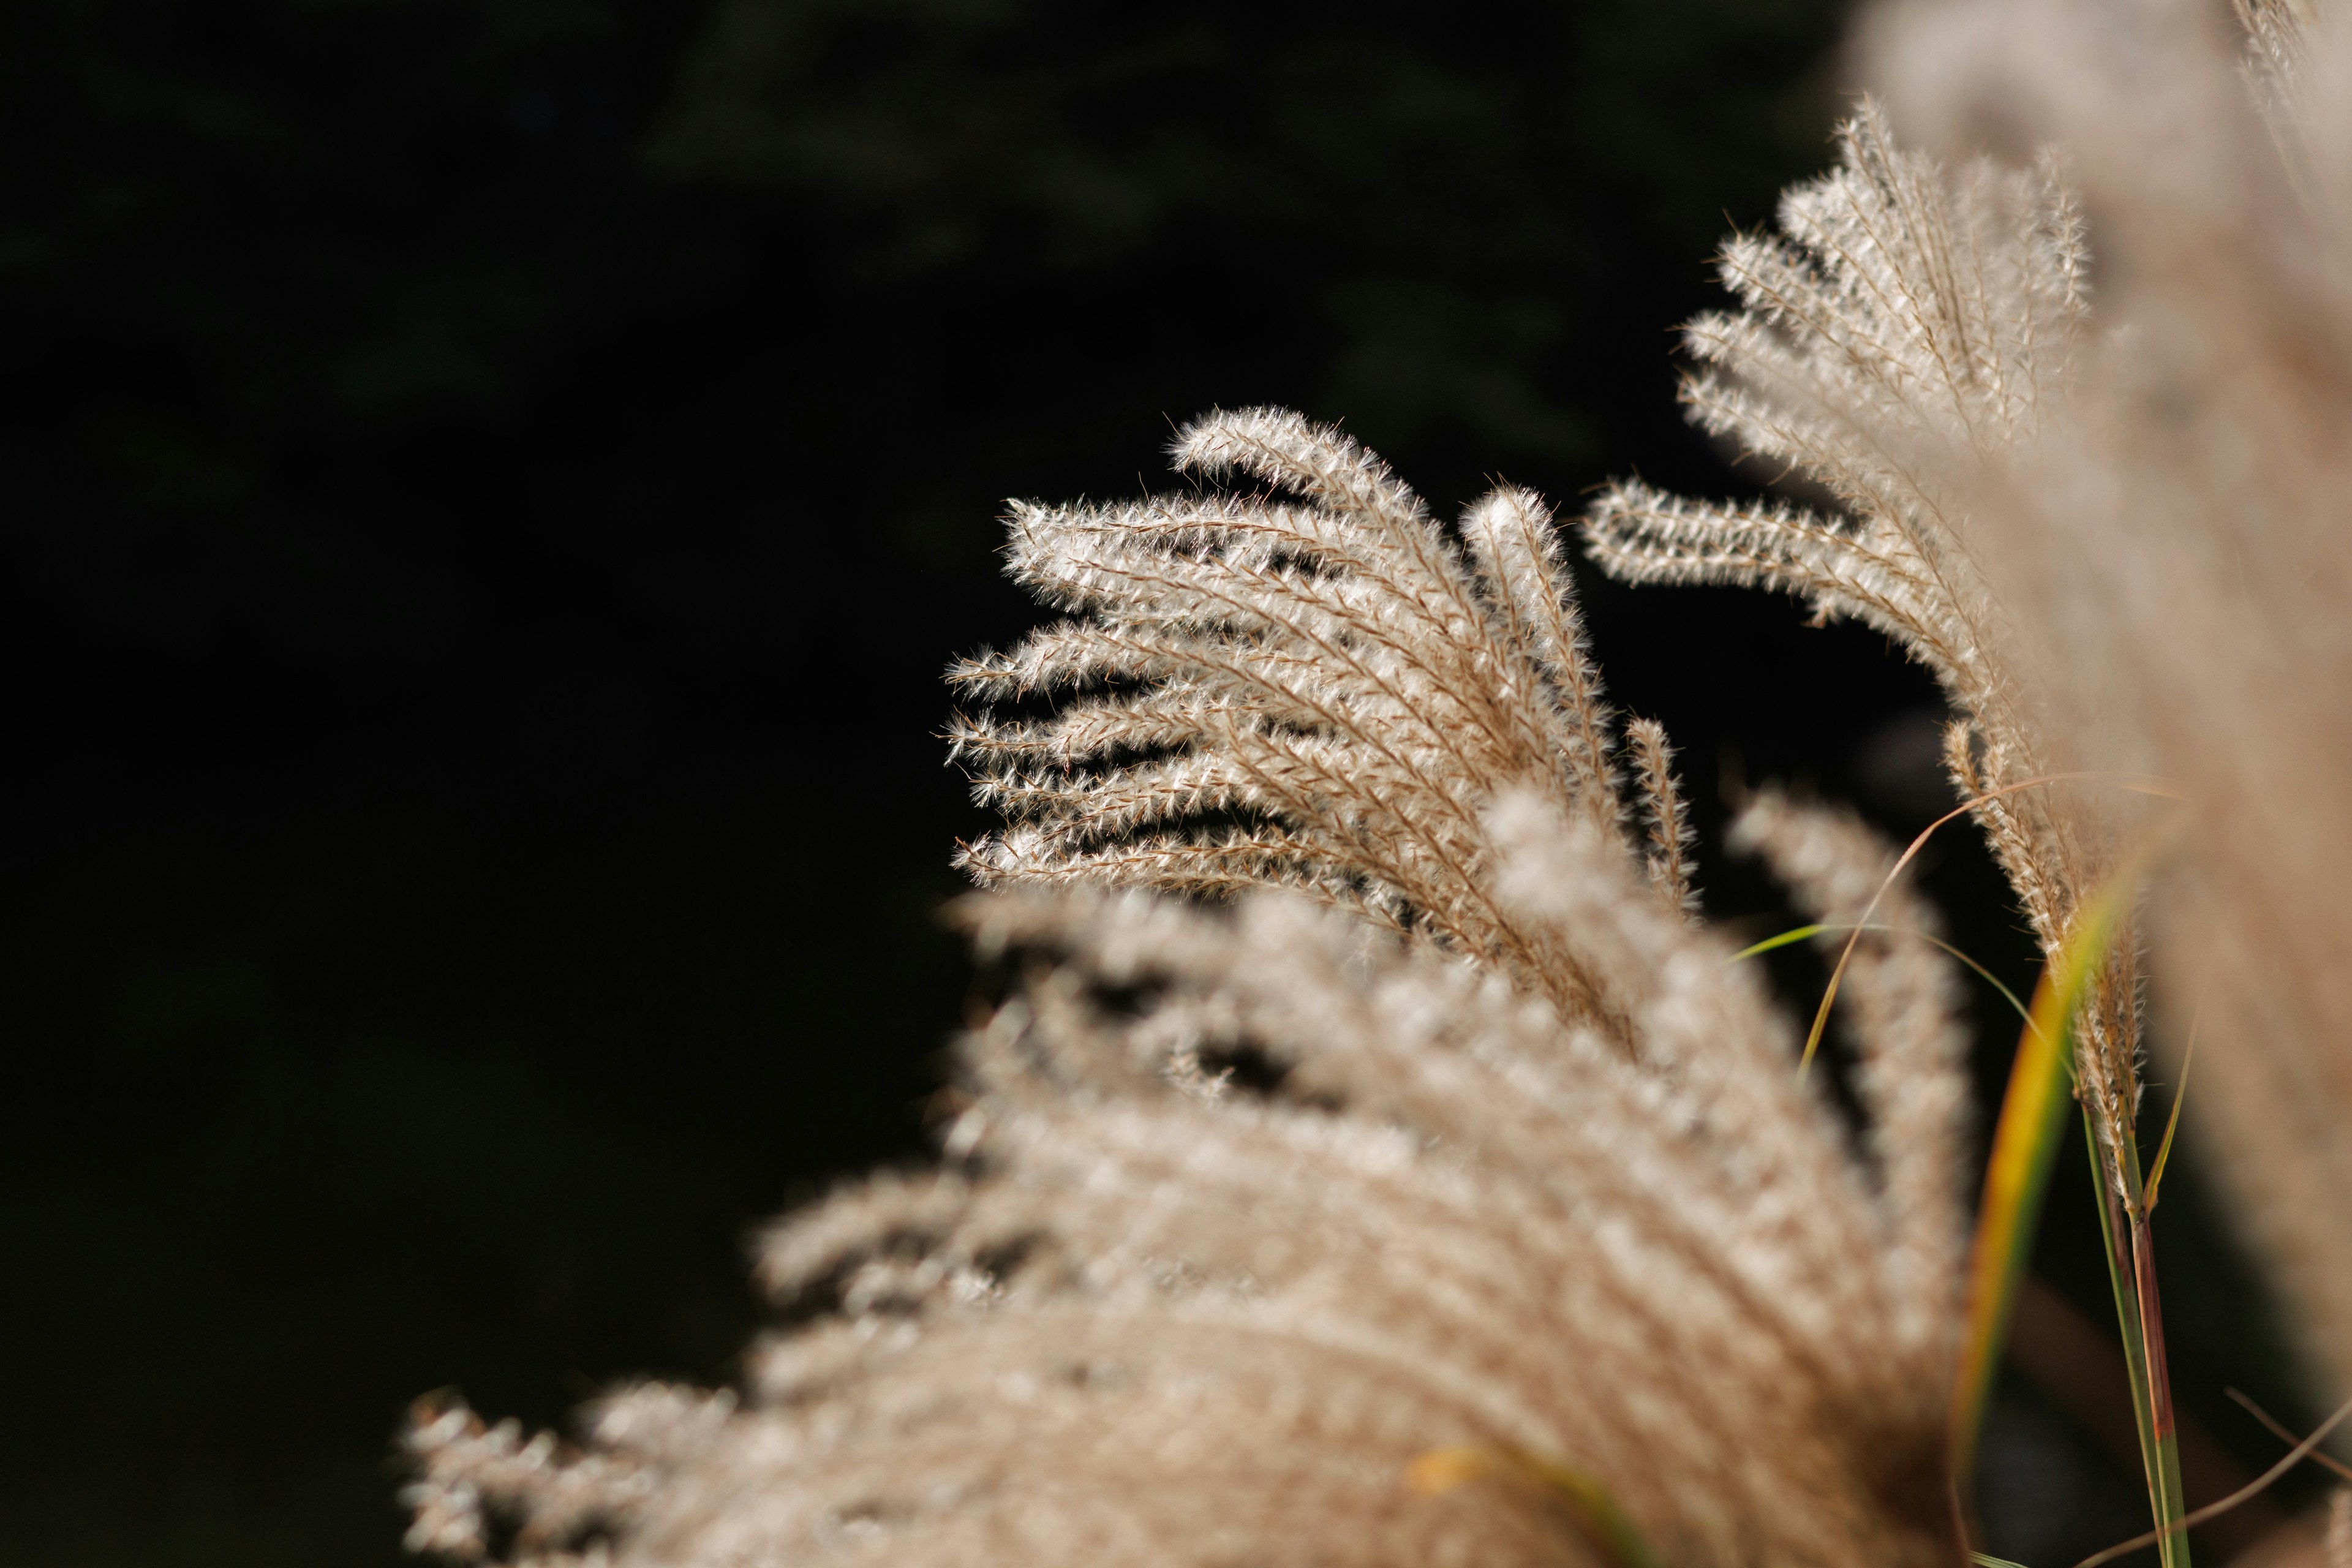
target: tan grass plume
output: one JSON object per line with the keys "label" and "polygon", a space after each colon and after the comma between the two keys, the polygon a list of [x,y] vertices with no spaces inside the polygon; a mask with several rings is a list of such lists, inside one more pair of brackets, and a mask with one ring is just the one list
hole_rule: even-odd
{"label": "tan grass plume", "polygon": [[2182,0],[1913,6],[1884,12],[1864,41],[1896,101],[1932,142],[2062,145],[2096,226],[2103,331],[2085,342],[2074,397],[2048,437],[1988,471],[1972,501],[1975,554],[2027,638],[2019,668],[2060,722],[2093,738],[2108,765],[2158,769],[2188,791],[2179,850],[2154,898],[2158,999],[2180,1025],[2201,1012],[2205,1056],[2188,1110],[2211,1144],[2250,1231],[2280,1270],[2324,1363],[2352,1384],[2352,1226],[2341,1217],[2352,1181],[2352,28],[2307,0],[2244,0],[2234,28],[2221,8]]}
{"label": "tan grass plume", "polygon": [[[964,720],[955,738],[1014,824],[966,856],[992,885],[960,918],[1022,983],[961,1048],[961,1101],[935,1169],[862,1182],[775,1229],[761,1276],[799,1324],[761,1346],[740,1396],[646,1386],[606,1401],[576,1452],[447,1405],[419,1413],[414,1544],[468,1558],[510,1539],[514,1563],[1118,1564],[1590,1563],[1927,1564],[1948,1555],[1943,1420],[1959,1291],[1964,1092],[1948,966],[1924,942],[1873,934],[1849,983],[1865,1143],[1794,1069],[1795,1039],[1753,969],[1691,920],[1684,826],[1662,734],[1637,724],[1618,742],[1584,652],[1550,521],[1534,497],[1507,489],[1470,510],[1457,547],[1379,462],[1332,430],[1266,411],[1212,416],[1179,439],[1179,461],[1265,484],[1110,508],[1015,509],[1013,568],[1075,617],[956,672],[968,692],[1064,696],[1052,716]],[[1766,797],[1738,829],[1819,915],[1853,919],[1892,862],[1857,826]],[[1141,889],[1249,895],[1213,911]],[[1899,889],[1885,923],[1920,928],[1931,917]]]}
{"label": "tan grass plume", "polygon": [[[1988,472],[2038,447],[2067,408],[2088,344],[2087,253],[2083,216],[2052,158],[2023,173],[1979,159],[1956,174],[1896,145],[1883,111],[1869,100],[1837,132],[1838,167],[1783,195],[1777,235],[1736,235],[1721,251],[1719,273],[1741,308],[1703,315],[1685,328],[1685,350],[1696,365],[1683,389],[1694,420],[1779,478],[1802,480],[1822,503],[1703,503],[1627,480],[1612,485],[1586,514],[1588,552],[1605,570],[1629,582],[1727,584],[1771,588],[1808,600],[1822,619],[1853,618],[1887,634],[1936,676],[1959,716],[1948,731],[1947,765],[2012,883],[2046,955],[2064,946],[2086,902],[2115,872],[2135,817],[2109,783],[2071,775],[2118,768],[2056,712],[2028,659],[2011,602],[1996,589],[1970,518]],[[2101,974],[2084,1022],[2083,1083],[2103,1140],[2133,1138],[2139,1096],[2137,952],[2127,937]]]}

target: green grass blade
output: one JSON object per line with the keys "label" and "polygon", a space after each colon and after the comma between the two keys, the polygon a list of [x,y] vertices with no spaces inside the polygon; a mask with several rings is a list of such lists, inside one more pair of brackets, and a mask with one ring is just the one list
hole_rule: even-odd
{"label": "green grass blade", "polygon": [[2177,1432],[2147,1205],[2137,1148],[2127,1137],[2118,1150],[2101,1149],[2085,1111],[2084,1132],[2089,1142],[2106,1260],[2123,1340],[2151,1510],[2162,1568],[2189,1568],[2189,1546],[2179,1524],[2187,1509],[2179,1470]]}
{"label": "green grass blade", "polygon": [[[2148,1204],[2133,1127],[2119,1127],[2113,1145],[2102,1145],[2086,1104],[2082,1119],[2095,1185],[2104,1250],[2122,1340],[2161,1568],[2189,1568],[2190,1553],[2183,1525],[2186,1506],[2180,1476],[2177,1431],[2148,1219]],[[2117,873],[2077,917],[2076,936],[2064,958],[2083,960],[2075,981],[2077,997],[2105,956],[2136,879],[2128,868]]]}
{"label": "green grass blade", "polygon": [[2147,1176],[2144,1207],[2151,1215],[2159,1201],[2161,1181],[2168,1162],[2180,1120],[2189,1072],[2193,1065],[2201,1019],[2193,1021],[2179,1081],[2175,1088],[2172,1106],[2159,1147]]}
{"label": "green grass blade", "polygon": [[1972,957],[1950,943],[1926,932],[1918,932],[1922,938],[1931,942],[1969,968],[1991,986],[2011,1007],[2022,1021],[2031,1023],[2031,1015],[2027,1006],[2011,989]]}
{"label": "green grass blade", "polygon": [[2116,930],[2126,889],[2110,888],[2084,908],[2071,940],[2044,970],[2029,1009],[1994,1133],[1971,1258],[1969,1310],[1952,1405],[1951,1454],[1956,1487],[1964,1499],[1973,1476],[1976,1451],[2011,1307],[2029,1259],[2071,1098],[2074,1016]]}
{"label": "green grass blade", "polygon": [[1737,962],[1799,942],[1834,929],[1843,929],[1822,924],[1808,924],[1780,933],[1751,945],[1732,955],[1727,962]]}
{"label": "green grass blade", "polygon": [[[2030,1257],[2071,1093],[2075,1016],[2113,942],[2137,879],[2127,867],[2080,910],[2071,939],[2045,969],[2030,1007],[1971,957],[1935,937],[1869,923],[1802,926],[1764,940],[1733,956],[1736,962],[1837,930],[1853,932],[1839,963],[1840,973],[1864,930],[1923,936],[1985,978],[2024,1016],[2024,1026],[1993,1139],[1971,1262],[1969,1310],[1953,1402],[1951,1448],[1956,1494],[1965,1500],[2009,1316]],[[2172,1115],[2145,1194],[2136,1146],[2104,1152],[2084,1110],[2084,1126],[2096,1187],[2102,1234],[2122,1332],[2146,1479],[2164,1568],[2189,1568],[2188,1542],[2179,1524],[2185,1507],[2147,1217],[2177,1130],[2182,1097],[2176,1091]],[[1809,1064],[1836,989],[1835,973],[1806,1046]],[[1971,1553],[1981,1565],[2000,1561]]]}
{"label": "green grass blade", "polygon": [[1816,923],[1797,927],[1761,941],[1731,955],[1725,963],[1735,963],[1801,942],[1823,933],[1840,931],[1874,931],[1886,934],[1913,936],[1934,945],[1972,971],[1992,987],[2010,1005],[2022,1021],[2031,1019],[2028,1008],[2016,994],[1980,963],[1953,944],[1927,931],[1872,923],[1859,924]]}
{"label": "green grass blade", "polygon": [[1797,1071],[1801,1079],[1806,1076],[1822,1038],[1836,994],[1859,938],[1886,892],[1939,829],[1992,800],[2020,792],[2069,781],[2102,781],[2130,792],[2176,799],[2180,797],[2177,786],[2153,775],[2099,770],[2058,773],[2019,781],[1975,795],[1930,823],[1907,845],[1861,913],[1862,926],[1856,928],[1832,969],[1808,1033]]}
{"label": "green grass blade", "polygon": [[[2189,1552],[2187,1539],[2175,1526],[2185,1510],[2160,1325],[2155,1314],[2153,1275],[2143,1237],[2145,1223],[2134,1224],[2127,1197],[2117,1192],[2086,1110],[2083,1121],[2090,1159],[2105,1258],[2122,1339],[2146,1485],[2163,1568],[2188,1568]],[[2116,1176],[2127,1173],[2126,1186],[2137,1186],[2137,1153],[2126,1150]]]}

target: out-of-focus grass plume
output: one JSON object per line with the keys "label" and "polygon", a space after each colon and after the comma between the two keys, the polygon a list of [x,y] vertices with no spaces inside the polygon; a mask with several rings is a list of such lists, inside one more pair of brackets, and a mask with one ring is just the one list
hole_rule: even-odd
{"label": "out-of-focus grass plume", "polygon": [[2352,912],[2342,894],[2352,870],[2352,566],[2343,501],[2352,487],[2352,36],[2289,0],[2244,6],[2241,37],[2214,8],[2170,1],[2128,5],[1922,6],[1879,13],[1865,39],[1895,105],[1929,140],[2012,148],[2055,140],[2095,220],[2104,331],[2085,342],[2078,392],[2045,438],[1988,475],[1971,507],[1974,554],[2028,638],[2029,674],[2059,721],[2093,738],[2108,764],[2161,771],[2190,791],[2181,848],[2155,900],[2158,999],[2181,1024],[2200,1011],[2208,1042],[2189,1120],[2210,1136],[2244,1220],[2302,1307],[2313,1350],[2343,1380],[2352,1368],[2352,1232],[2339,1218],[2352,1173]]}

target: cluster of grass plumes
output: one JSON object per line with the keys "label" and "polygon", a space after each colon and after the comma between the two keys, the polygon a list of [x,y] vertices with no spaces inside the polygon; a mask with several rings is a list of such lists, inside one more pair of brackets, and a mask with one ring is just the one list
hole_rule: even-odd
{"label": "cluster of grass plumes", "polygon": [[[979,899],[962,914],[982,950],[1028,963],[1028,981],[961,1049],[964,1104],[937,1171],[866,1182],[779,1227],[765,1247],[763,1282],[813,1322],[761,1348],[741,1409],[659,1388],[623,1394],[591,1421],[591,1452],[568,1460],[442,1410],[418,1431],[422,1544],[478,1543],[485,1512],[509,1510],[541,1559],[617,1530],[624,1561],[1107,1564],[1253,1561],[1419,1565],[1599,1561],[1591,1516],[1520,1469],[1564,1466],[1599,1489],[1666,1563],[1929,1563],[1944,1556],[1942,1394],[1957,1311],[1962,1094],[1948,975],[1932,948],[1875,941],[1853,978],[1874,1157],[1856,1160],[1832,1111],[1792,1075],[1795,1039],[1750,967],[1660,904],[1617,844],[1524,792],[1489,805],[1497,905],[1609,982],[1627,1021],[1622,1037],[1575,1024],[1494,971],[1276,894],[1216,914],[1131,892]],[[1811,902],[1850,916],[1885,870],[1885,852],[1845,824],[1767,803],[1742,829]],[[1406,1478],[1433,1450],[1485,1458],[1488,1479],[1432,1493]]]}
{"label": "cluster of grass plumes", "polygon": [[[955,721],[953,743],[1007,825],[961,857],[985,889],[961,917],[1014,992],[961,1047],[961,1102],[933,1168],[861,1182],[776,1228],[761,1268],[793,1325],[760,1348],[740,1396],[646,1386],[602,1405],[579,1451],[437,1405],[414,1428],[417,1546],[524,1563],[1328,1563],[1898,1564],[1949,1560],[1969,1409],[1991,1376],[2004,1268],[2031,1248],[2022,1176],[1979,1243],[1962,1372],[1964,1093],[1949,974],[1889,852],[1851,821],[1762,797],[1735,826],[1843,950],[1860,1138],[1797,1068],[1796,1033],[1698,917],[1665,735],[1611,715],[1590,664],[1554,523],[1536,496],[1502,489],[1446,531],[1370,453],[1292,413],[1213,415],[1179,436],[1180,468],[1246,483],[1118,505],[1013,509],[1011,572],[1070,618],[950,674],[982,712]],[[1897,146],[1871,106],[1841,131],[1839,167],[1788,196],[1778,235],[1735,237],[1722,263],[1738,306],[1688,329],[1699,423],[1807,485],[1811,505],[1710,506],[1619,484],[1587,519],[1591,554],[1631,580],[1762,584],[1885,630],[1937,675],[1957,710],[1948,760],[2060,977],[2036,1004],[2045,1106],[2063,1106],[2067,1043],[2090,1126],[2159,1533],[2181,1520],[2137,1135],[2139,986],[2129,875],[2162,847],[2102,782],[2158,770],[2181,784],[2158,977],[2177,997],[2202,994],[2222,1068],[2199,1080],[2234,1176],[2325,1342],[2352,1345],[2352,1239],[2330,1216],[2352,1177],[2352,919],[2336,892],[2352,873],[2352,554],[2338,519],[2352,479],[2352,40],[2316,31],[2290,0],[2247,0],[2248,46],[2188,0],[1981,0],[1882,16],[1874,47],[1930,125],[2020,155],[1948,170]],[[2065,1118],[2038,1111],[1998,1130],[2027,1172]],[[2090,330],[2084,211],[2097,218],[2105,331]]]}
{"label": "cluster of grass plumes", "polygon": [[[777,1229],[762,1279],[803,1324],[761,1349],[743,1405],[649,1387],[607,1403],[578,1454],[440,1406],[419,1419],[416,1544],[467,1556],[509,1528],[522,1560],[749,1561],[1526,1563],[1622,1559],[1613,1531],[1675,1563],[1927,1563],[1943,1551],[1947,1381],[1960,1307],[1962,1089],[1948,973],[1932,949],[1872,937],[1850,984],[1872,1139],[1858,1153],[1752,971],[1695,923],[1669,748],[1654,724],[1613,743],[1549,515],[1536,497],[1505,489],[1468,512],[1459,548],[1369,453],[1293,414],[1219,415],[1183,433],[1179,461],[1252,472],[1288,491],[1013,513],[1013,571],[1079,617],[955,672],[988,696],[1090,686],[1048,719],[960,721],[955,740],[1015,825],[964,857],[984,882],[1014,886],[964,910],[980,947],[1025,964],[1017,994],[961,1047],[963,1108],[932,1172],[864,1182]],[[1887,853],[1848,823],[1762,800],[1741,830],[1820,913],[1853,919],[1887,870]],[[1167,893],[1250,894],[1225,914],[1169,902]],[[1898,891],[1893,921],[1928,919]]]}
{"label": "cluster of grass plumes", "polygon": [[[1948,731],[1947,763],[2011,879],[2045,953],[2055,954],[2074,931],[2085,902],[2116,869],[2125,819],[2113,793],[2082,778],[2045,787],[2026,781],[2098,769],[2103,760],[2073,726],[2057,722],[2022,651],[2022,635],[1979,560],[1969,516],[1988,472],[2038,447],[2067,405],[2087,343],[2087,257],[2084,220],[2052,157],[2021,173],[1979,160],[1957,175],[1895,144],[1883,111],[1869,102],[1838,132],[1839,167],[1782,197],[1779,235],[1735,236],[1720,255],[1720,276],[1742,309],[1703,315],[1685,328],[1685,348],[1697,367],[1683,388],[1695,421],[1772,472],[1810,480],[1830,505],[1708,503],[1669,495],[1637,481],[1612,485],[1586,515],[1588,552],[1605,571],[1630,582],[1729,584],[1774,589],[1807,599],[1821,618],[1853,618],[1887,634],[1937,677],[1959,715]],[[2084,1076],[2102,1138],[2115,1145],[2131,1139],[2139,1091],[2137,953],[2119,942],[2084,1020]]]}
{"label": "cluster of grass plumes", "polygon": [[2219,8],[2172,0],[2122,5],[2071,3],[1913,7],[1886,14],[1870,37],[1899,104],[1930,142],[2059,142],[2099,227],[2101,313],[2116,328],[2086,342],[2073,396],[2048,437],[1986,474],[1972,499],[1975,553],[2027,637],[2021,668],[2060,722],[2096,736],[2111,764],[2156,770],[2178,781],[2188,796],[2178,848],[2154,901],[2157,994],[2175,1019],[2175,1047],[2198,1013],[2205,1043],[2190,1113],[2212,1137],[2244,1219],[2294,1295],[2321,1360],[2352,1383],[2352,1232],[2337,1217],[2352,1179],[2352,544],[2344,518],[2352,486],[2352,31],[2300,0],[2248,0],[2236,30]]}

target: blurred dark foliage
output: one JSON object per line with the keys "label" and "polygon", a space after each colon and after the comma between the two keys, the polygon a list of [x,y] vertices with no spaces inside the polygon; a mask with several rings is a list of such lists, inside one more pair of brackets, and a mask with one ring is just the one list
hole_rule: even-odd
{"label": "blurred dark foliage", "polygon": [[[0,1563],[253,1565],[396,1561],[388,1439],[407,1398],[440,1384],[541,1422],[624,1374],[722,1377],[758,1315],[741,1272],[748,1228],[823,1180],[921,1149],[921,1107],[970,981],[936,921],[952,837],[977,825],[936,743],[944,660],[1033,618],[993,570],[1000,497],[1118,492],[1158,482],[1168,425],[1209,405],[1278,401],[1345,420],[1448,510],[1504,473],[1561,501],[1612,471],[1706,490],[1741,485],[1675,417],[1668,327],[1708,301],[1713,242],[1824,159],[1841,7],[1829,0],[1120,6],[1020,0],[22,0],[0,12],[0,551],[6,723],[0,1239],[10,1260]],[[1924,750],[1935,694],[1871,637],[1761,598],[1592,587],[1595,636],[1617,695],[1673,730],[1710,832],[1728,779],[1778,776],[1853,797],[1907,834],[1943,799]],[[1956,840],[1934,875],[1966,938],[2021,988],[2031,956],[1982,858]],[[2183,1287],[2184,1365],[2233,1343],[2238,1273],[2221,1254],[2211,1290]],[[1710,904],[1729,917],[1773,908],[1751,870],[1708,862]],[[1987,1002],[1988,1082],[2015,1026]]]}

